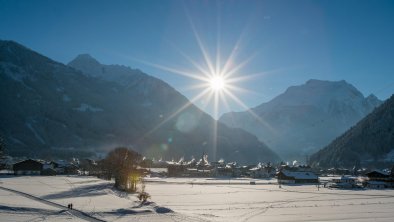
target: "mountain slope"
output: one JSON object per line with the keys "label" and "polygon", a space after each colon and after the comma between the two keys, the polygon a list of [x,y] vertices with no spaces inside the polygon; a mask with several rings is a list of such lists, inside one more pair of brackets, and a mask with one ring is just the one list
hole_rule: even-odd
{"label": "mountain slope", "polygon": [[[278,161],[278,156],[254,136],[241,130],[231,129],[219,123],[217,147],[215,149],[212,128],[215,122],[210,116],[200,110],[192,104],[179,112],[176,111],[190,102],[186,98],[163,81],[133,69],[116,65],[106,66],[85,55],[81,58],[90,62],[82,61],[80,57],[68,66],[54,61],[12,41],[0,41],[0,116],[0,133],[6,137],[10,155],[46,157],[57,156],[69,157],[73,155],[88,155],[99,152],[105,152],[119,145],[129,146],[149,157],[177,158],[181,157],[200,156],[204,151],[211,157],[223,158],[242,162],[271,161]],[[103,70],[108,75],[103,77],[97,72],[86,73],[73,68],[77,62],[90,70],[99,67],[102,74]]]}
{"label": "mountain slope", "polygon": [[366,98],[353,86],[344,81],[336,81],[338,82],[315,80],[309,80],[304,85],[290,87],[282,94],[268,102],[251,109],[246,112],[230,113],[222,115],[220,121],[231,127],[236,127],[241,128],[256,135],[261,141],[265,141],[269,147],[270,147],[284,158],[289,159],[304,159],[306,155],[310,154],[327,144],[373,110],[377,106],[382,102],[373,95],[371,95]]}
{"label": "mountain slope", "polygon": [[342,135],[337,138],[323,149],[312,155],[310,160],[312,164],[325,167],[337,166],[352,167],[356,165],[376,164],[378,162],[394,162],[394,95],[371,113]]}

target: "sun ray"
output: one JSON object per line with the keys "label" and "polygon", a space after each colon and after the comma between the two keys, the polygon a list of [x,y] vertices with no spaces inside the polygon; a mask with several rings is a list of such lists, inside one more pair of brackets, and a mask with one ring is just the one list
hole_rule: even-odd
{"label": "sun ray", "polygon": [[204,44],[203,44],[199,34],[198,33],[194,24],[190,16],[187,14],[188,15],[188,19],[190,24],[195,38],[202,54],[206,64],[208,66],[210,73],[215,73],[215,71],[213,65],[211,61],[212,61],[209,55],[209,54],[205,48]]}
{"label": "sun ray", "polygon": [[213,121],[213,152],[212,150],[213,155],[213,159],[216,160],[217,145],[218,141],[218,123],[217,118],[218,120],[219,106],[219,96],[220,92],[214,94],[214,115],[215,121]]}
{"label": "sun ray", "polygon": [[247,74],[243,74],[243,76],[238,76],[230,78],[226,81],[229,83],[234,83],[242,81],[247,81],[257,78],[264,77],[270,73],[268,72],[261,72],[259,73]]}
{"label": "sun ray", "polygon": [[276,131],[265,121],[259,116],[251,109],[247,106],[237,97],[231,92],[229,90],[225,90],[228,95],[231,98],[242,107],[249,113],[260,123],[269,129],[272,133],[276,134]]}
{"label": "sun ray", "polygon": [[222,75],[226,78],[228,78],[233,75],[233,74],[237,72],[250,62],[250,61],[256,57],[257,53],[254,53],[254,54],[250,56],[242,62],[238,63],[238,65],[233,68],[232,69],[228,71],[223,73]]}
{"label": "sun ray", "polygon": [[238,87],[234,85],[230,85],[230,84],[226,87],[230,90],[235,91],[242,93],[251,94],[259,96],[264,96],[263,94],[255,92],[255,91],[244,88]]}
{"label": "sun ray", "polygon": [[199,64],[189,56],[179,49],[177,47],[178,52],[188,61],[196,68],[202,73],[206,75],[208,79],[210,76],[209,71],[208,71],[205,69]]}
{"label": "sun ray", "polygon": [[217,2],[218,14],[217,13],[216,24],[217,29],[216,48],[216,68],[215,73],[220,73],[221,63],[221,54],[220,56],[221,48],[221,19],[220,12],[221,14],[219,2]]}
{"label": "sun ray", "polygon": [[141,63],[166,71],[168,71],[172,73],[178,74],[187,77],[192,78],[198,80],[204,81],[208,78],[204,77],[199,76],[201,75],[191,73],[186,71],[179,70],[175,68],[168,67],[163,65],[156,64],[141,60],[136,60],[139,61]]}
{"label": "sun ray", "polygon": [[187,103],[172,113],[166,118],[145,134],[145,137],[151,134],[178,115],[193,104],[200,101],[199,107],[205,111],[209,106],[210,112],[214,119],[212,126],[212,146],[210,151],[213,155],[213,159],[216,160],[216,153],[218,148],[219,138],[219,126],[218,119],[223,107],[227,110],[230,110],[230,105],[236,104],[249,112],[254,119],[260,124],[264,126],[275,135],[275,131],[264,119],[260,117],[239,98],[233,92],[250,93],[254,93],[253,91],[239,87],[238,82],[254,79],[266,75],[274,71],[247,74],[241,71],[258,55],[257,51],[241,61],[238,61],[239,53],[244,41],[246,28],[245,26],[226,58],[221,53],[222,48],[221,23],[219,14],[216,21],[216,47],[208,47],[204,42],[187,9],[185,7],[186,15],[202,59],[197,60],[184,52],[174,45],[174,47],[185,60],[189,62],[194,70],[192,72],[169,67],[139,60],[140,62],[165,71],[195,79],[201,82],[183,88],[183,91],[188,90],[202,90]]}
{"label": "sun ray", "polygon": [[171,115],[161,122],[155,127],[146,133],[145,133],[143,137],[146,137],[151,134],[157,130],[166,123],[172,119],[177,115],[187,108],[192,105],[199,99],[205,95],[209,92],[209,89],[206,89],[200,93],[189,101],[176,111],[171,114]]}
{"label": "sun ray", "polygon": [[232,64],[235,59],[236,56],[242,41],[243,41],[243,37],[245,34],[245,28],[240,35],[237,41],[234,45],[230,54],[226,60],[225,64],[222,69],[221,72],[224,73],[228,72],[228,71]]}
{"label": "sun ray", "polygon": [[203,89],[209,88],[209,84],[206,82],[203,83],[190,85],[188,86],[182,87],[182,90],[187,91],[193,91]]}

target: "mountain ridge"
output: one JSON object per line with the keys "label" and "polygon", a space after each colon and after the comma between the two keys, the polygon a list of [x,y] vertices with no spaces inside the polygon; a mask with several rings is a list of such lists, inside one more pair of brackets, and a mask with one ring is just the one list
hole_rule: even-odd
{"label": "mountain ridge", "polygon": [[387,162],[390,167],[394,160],[394,94],[391,97],[360,121],[343,134],[339,136],[328,145],[311,156],[310,163],[315,166],[324,167],[347,167],[373,165],[376,167],[380,164]]}
{"label": "mountain ridge", "polygon": [[[187,98],[163,81],[133,69],[117,65],[102,65],[97,61],[96,65],[104,67],[107,75],[93,75],[52,60],[12,41],[0,41],[0,104],[3,108],[0,112],[0,132],[7,139],[10,154],[20,156],[44,157],[57,156],[69,157],[73,155],[90,155],[107,151],[115,146],[122,145],[130,147],[149,157],[177,158],[182,157],[199,156],[205,151],[210,157],[222,158],[242,162],[254,162],[279,161],[278,156],[254,136],[241,130],[229,128],[219,123],[217,145],[215,149],[212,129],[214,119],[189,102]],[[177,110],[189,103],[185,109],[173,115]],[[113,74],[119,70],[119,74]],[[170,117],[169,121],[163,121]]]}
{"label": "mountain ridge", "polygon": [[311,79],[302,85],[289,87],[286,91],[269,101],[243,112],[234,112],[223,114],[219,120],[230,127],[241,128],[256,135],[261,141],[265,141],[270,147],[283,157],[290,159],[304,159],[306,155],[312,154],[313,152],[329,143],[334,138],[342,133],[370,112],[382,102],[374,96],[370,96],[366,98],[352,85],[343,80],[339,81],[332,81]]}

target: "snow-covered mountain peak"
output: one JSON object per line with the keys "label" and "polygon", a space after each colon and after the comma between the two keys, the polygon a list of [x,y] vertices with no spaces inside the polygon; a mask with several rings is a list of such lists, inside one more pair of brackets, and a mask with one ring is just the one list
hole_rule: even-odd
{"label": "snow-covered mountain peak", "polygon": [[298,158],[304,154],[308,154],[317,149],[327,144],[334,138],[342,133],[381,104],[380,100],[372,95],[366,98],[354,86],[343,80],[339,81],[329,81],[312,79],[301,85],[289,87],[286,91],[270,101],[251,109],[263,122],[256,121],[256,117],[246,112],[233,113],[223,114],[219,120],[231,127],[240,128],[244,129],[256,135],[260,139],[266,142],[284,157]]}
{"label": "snow-covered mountain peak", "polygon": [[96,64],[101,65],[96,59],[89,54],[85,53],[86,54],[82,54],[76,55],[78,56],[69,63],[72,63],[79,62]]}
{"label": "snow-covered mountain peak", "polygon": [[333,91],[338,92],[335,94],[347,93],[351,93],[358,96],[363,96],[354,86],[344,80],[337,81],[319,80],[313,79],[309,79],[304,85],[296,86],[303,90],[309,91],[312,90],[320,92],[325,93],[333,94]]}
{"label": "snow-covered mountain peak", "polygon": [[268,109],[277,107],[298,106],[314,106],[323,109],[327,110],[328,108],[333,102],[342,101],[361,103],[364,99],[363,94],[359,91],[352,85],[343,80],[339,81],[331,81],[311,79],[304,84],[296,86],[292,86],[287,89],[284,93],[278,96],[269,102],[254,108],[258,113],[260,109]]}
{"label": "snow-covered mountain peak", "polygon": [[101,75],[103,71],[102,68],[103,65],[101,64],[94,58],[91,55],[87,54],[80,54],[74,59],[70,62],[67,65],[81,71],[86,74],[90,76],[94,76],[97,77]]}
{"label": "snow-covered mountain peak", "polygon": [[142,73],[140,70],[121,65],[104,65],[99,62],[89,54],[80,54],[74,59],[68,63],[68,66],[80,71],[84,74],[88,76],[100,78],[109,81],[116,82],[123,85],[128,85],[132,82],[137,81],[141,79],[146,79],[149,75]]}
{"label": "snow-covered mountain peak", "polygon": [[368,104],[371,104],[376,107],[380,105],[381,104],[381,100],[378,99],[380,98],[377,98],[374,94],[370,94],[370,95],[366,97],[366,100]]}
{"label": "snow-covered mountain peak", "polygon": [[374,101],[378,100],[379,102],[379,100],[374,94],[371,94],[365,98],[370,101]]}

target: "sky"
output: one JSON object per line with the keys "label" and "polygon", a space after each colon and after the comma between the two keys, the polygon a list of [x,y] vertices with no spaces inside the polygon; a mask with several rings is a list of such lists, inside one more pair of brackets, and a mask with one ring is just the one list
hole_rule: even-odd
{"label": "sky", "polygon": [[[254,1],[250,0],[236,1],[215,1],[143,0],[139,1],[61,0],[52,1],[48,0],[0,0],[0,39],[16,41],[50,58],[66,64],[81,53],[88,53],[104,64],[119,64],[137,68],[148,74],[164,80],[191,100],[198,106],[216,118],[227,111],[241,111],[268,101],[285,91],[289,86],[302,84],[311,79],[330,80],[334,81],[345,80],[355,86],[366,96],[372,93],[382,100],[392,95],[394,90],[394,1],[340,0],[311,1],[293,0]],[[210,74],[219,70],[231,75],[233,88],[226,88],[237,100],[224,93],[216,112],[208,96],[196,97],[205,89],[195,87],[203,82],[197,78],[204,76],[204,70]],[[227,70],[223,68],[228,60]],[[192,78],[184,75],[193,74]]]}

